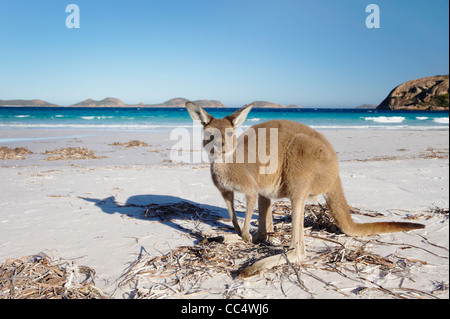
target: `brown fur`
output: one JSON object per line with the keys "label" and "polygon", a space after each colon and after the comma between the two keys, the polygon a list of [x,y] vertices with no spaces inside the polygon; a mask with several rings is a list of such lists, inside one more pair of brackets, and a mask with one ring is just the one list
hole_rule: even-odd
{"label": "brown fur", "polygon": [[[402,231],[423,228],[422,224],[389,222],[360,224],[353,222],[344,194],[339,175],[338,159],[333,148],[323,135],[309,127],[297,122],[282,120],[273,120],[252,126],[258,142],[259,129],[266,129],[266,154],[269,154],[269,135],[271,127],[278,130],[278,164],[275,172],[271,174],[260,174],[260,168],[264,166],[257,156],[255,164],[245,161],[241,163],[236,162],[236,149],[243,146],[247,158],[249,147],[255,147],[253,139],[244,134],[236,140],[233,136],[236,146],[233,150],[233,163],[211,161],[211,173],[213,181],[225,200],[233,224],[238,234],[246,241],[252,240],[249,230],[250,222],[257,200],[259,207],[259,223],[257,239],[264,240],[269,232],[273,232],[273,227],[270,198],[290,198],[292,205],[292,234],[291,245],[292,251],[288,253],[288,258],[295,263],[306,257],[303,236],[303,221],[305,201],[309,197],[324,195],[334,219],[341,230],[349,236],[363,236],[381,233]],[[200,107],[191,102],[187,102],[186,107],[194,120],[201,123],[206,131],[211,128],[218,129],[222,136],[244,121],[252,106],[247,106],[222,119],[215,119]],[[259,261],[241,273],[242,277],[253,275],[265,269],[286,262],[285,258],[274,256]],[[247,205],[244,225],[242,231],[237,221],[234,209],[234,192],[245,193]],[[223,145],[225,138],[214,140],[214,145]]]}

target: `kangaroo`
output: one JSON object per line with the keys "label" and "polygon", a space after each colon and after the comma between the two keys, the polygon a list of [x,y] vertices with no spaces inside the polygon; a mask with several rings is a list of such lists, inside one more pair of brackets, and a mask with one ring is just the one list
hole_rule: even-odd
{"label": "kangaroo", "polygon": [[[338,158],[332,146],[323,135],[306,125],[297,122],[285,120],[274,120],[258,124],[253,126],[236,139],[235,128],[244,122],[253,105],[247,105],[222,119],[216,119],[199,106],[191,102],[186,102],[186,107],[192,119],[203,126],[204,132],[203,146],[210,156],[212,180],[224,198],[231,220],[236,231],[245,241],[252,242],[252,237],[248,231],[256,203],[258,200],[258,230],[255,240],[265,240],[273,230],[271,199],[289,198],[292,206],[292,230],[290,248],[287,254],[268,257],[258,261],[240,273],[241,278],[252,276],[264,270],[287,262],[286,257],[291,262],[300,262],[306,255],[303,230],[304,209],[307,198],[323,195],[334,219],[342,232],[349,236],[364,236],[389,232],[397,232],[425,228],[422,224],[399,222],[353,223],[339,175]],[[277,141],[275,141],[278,152],[271,157],[278,164],[269,174],[261,173],[261,169],[268,166],[266,162],[262,162],[260,156],[256,156],[256,160],[250,161],[250,149],[259,148],[257,153],[267,154],[271,141],[269,136],[274,129],[277,134]],[[234,205],[234,192],[244,193],[246,200],[246,213],[242,231],[237,220]],[[243,150],[246,160],[238,161],[238,150]],[[224,162],[223,157],[229,157]]]}

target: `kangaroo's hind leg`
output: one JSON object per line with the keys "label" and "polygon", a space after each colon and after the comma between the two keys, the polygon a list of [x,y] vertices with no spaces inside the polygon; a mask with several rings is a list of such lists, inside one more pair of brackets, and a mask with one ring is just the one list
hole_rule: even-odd
{"label": "kangaroo's hind leg", "polygon": [[252,237],[250,234],[250,224],[254,210],[255,206],[256,206],[257,194],[247,194],[246,197],[246,212],[244,224],[241,235],[244,241],[248,242],[252,242]]}
{"label": "kangaroo's hind leg", "polygon": [[305,204],[307,196],[307,192],[303,189],[297,196],[291,198],[292,210],[292,227],[291,242],[290,247],[294,252],[294,257],[292,261],[290,258],[290,261],[295,262],[299,262],[305,258],[306,254],[304,238],[304,214]]}
{"label": "kangaroo's hind leg", "polygon": [[288,261],[292,263],[297,263],[304,259],[306,255],[303,231],[303,224],[304,208],[307,195],[307,188],[300,188],[302,192],[297,192],[296,196],[291,198],[292,206],[292,235],[290,249],[286,254],[280,254],[264,258],[256,262],[252,265],[244,269],[240,272],[239,277],[243,279],[252,276],[257,275],[268,269],[281,265],[286,264]]}
{"label": "kangaroo's hind leg", "polygon": [[271,202],[270,198],[259,195],[258,202],[258,210],[259,214],[258,218],[258,232],[255,241],[264,241],[268,239],[268,234],[273,232],[273,219],[272,215]]}

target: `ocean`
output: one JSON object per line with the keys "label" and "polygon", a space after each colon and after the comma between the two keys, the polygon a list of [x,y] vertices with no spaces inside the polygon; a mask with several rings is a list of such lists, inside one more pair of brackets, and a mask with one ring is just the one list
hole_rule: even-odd
{"label": "ocean", "polygon": [[[78,129],[119,131],[123,130],[142,131],[169,131],[174,128],[183,127],[192,128],[192,121],[186,109],[182,108],[92,108],[60,107],[0,107],[0,139],[2,130],[11,129]],[[417,111],[389,111],[354,109],[317,109],[303,108],[301,109],[253,109],[243,125],[244,128],[272,119],[283,119],[297,121],[318,129],[368,129],[372,128],[385,129],[417,129],[422,130],[449,129],[449,113],[445,111],[441,112]],[[205,109],[212,115],[219,118],[224,117],[237,109]]]}

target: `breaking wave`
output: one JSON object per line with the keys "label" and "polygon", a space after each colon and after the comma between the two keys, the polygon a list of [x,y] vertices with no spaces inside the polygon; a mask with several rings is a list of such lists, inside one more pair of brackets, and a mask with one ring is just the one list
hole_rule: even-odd
{"label": "breaking wave", "polygon": [[367,121],[373,121],[379,123],[402,123],[405,119],[405,117],[399,116],[388,117],[384,116],[380,116],[378,117],[362,117]]}

